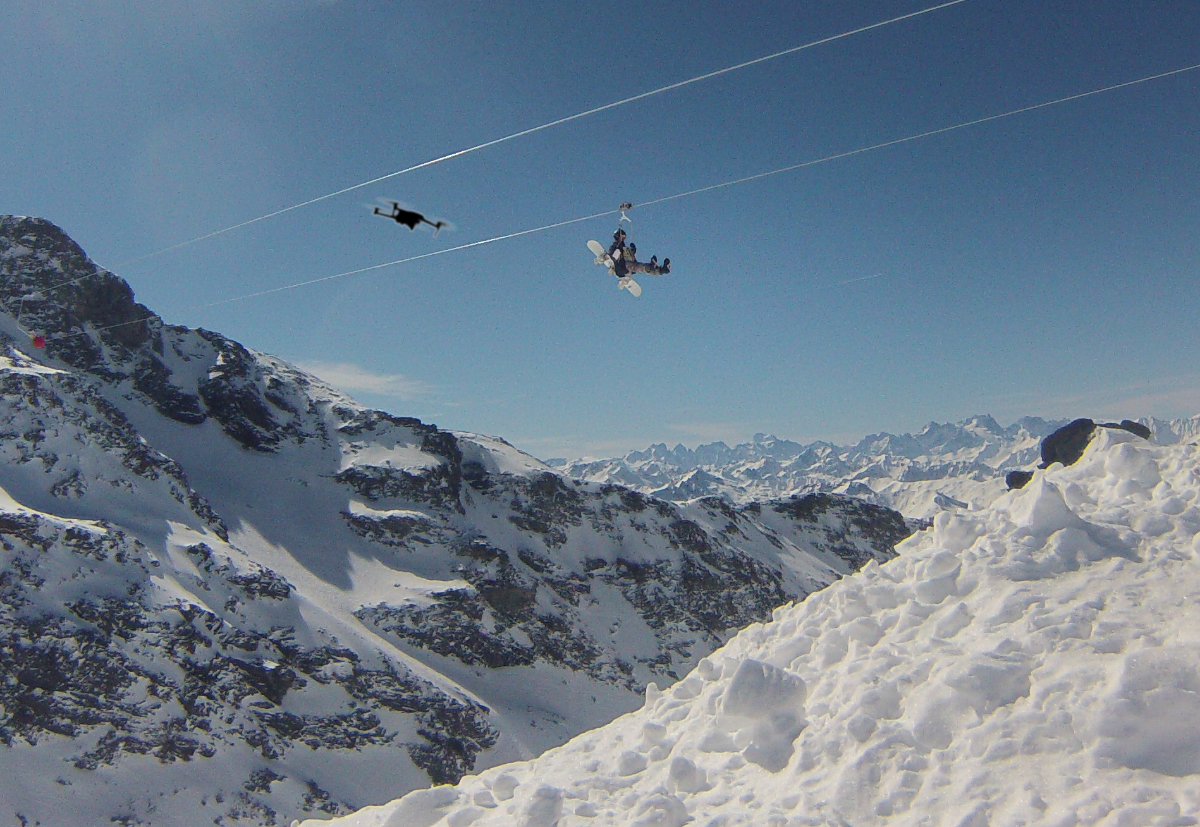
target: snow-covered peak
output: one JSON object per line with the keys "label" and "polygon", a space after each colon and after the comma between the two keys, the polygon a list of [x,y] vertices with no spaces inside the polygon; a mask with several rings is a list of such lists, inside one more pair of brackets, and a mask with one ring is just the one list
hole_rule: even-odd
{"label": "snow-covered peak", "polygon": [[769,622],[748,627],[665,693],[650,687],[642,708],[530,761],[502,766],[333,821],[339,827],[523,827],[735,825],[1187,825],[1200,819],[1200,447],[1193,443],[1159,447],[1122,430],[1101,430],[1078,463],[1041,472],[1025,489],[1002,494],[987,510],[939,514],[931,527],[902,543],[898,559],[873,564],[799,603],[778,608]]}
{"label": "snow-covered peak", "polygon": [[547,473],[554,473],[552,469],[540,460],[516,448],[502,438],[464,432],[454,432],[462,452],[464,465],[475,463],[484,473],[526,476]]}

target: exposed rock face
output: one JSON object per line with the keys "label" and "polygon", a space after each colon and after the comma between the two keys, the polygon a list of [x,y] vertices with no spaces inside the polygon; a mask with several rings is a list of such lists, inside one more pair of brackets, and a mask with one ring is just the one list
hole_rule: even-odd
{"label": "exposed rock face", "polygon": [[912,533],[912,527],[895,511],[842,495],[811,494],[794,497],[774,505],[776,512],[787,515],[801,524],[820,525],[825,537],[824,547],[831,553],[845,561],[850,570],[856,570],[871,560],[888,559],[894,546]]}
{"label": "exposed rock face", "polygon": [[1081,418],[1073,421],[1044,439],[1041,445],[1041,464],[1037,467],[1044,469],[1053,463],[1059,462],[1066,466],[1071,465],[1081,457],[1091,438],[1096,425],[1091,419]]}
{"label": "exposed rock face", "polygon": [[[1152,438],[1153,432],[1151,428],[1145,424],[1126,419],[1118,423],[1115,427],[1129,431],[1142,438],[1148,440]],[[1102,423],[1102,427],[1114,427],[1112,423]]]}
{"label": "exposed rock face", "polygon": [[284,438],[300,440],[317,436],[304,431],[296,404],[306,402],[296,390],[307,382],[297,370],[269,371],[244,347],[215,333],[165,325],[149,309],[133,300],[132,290],[123,280],[91,262],[81,249],[56,226],[41,219],[0,216],[0,305],[26,329],[46,335],[48,351],[60,363],[116,385],[128,379],[138,399],[172,420],[195,425],[213,417],[227,434],[249,449],[271,451]]}
{"label": "exposed rock face", "polygon": [[[92,264],[62,232],[45,221],[0,217],[0,680],[0,803],[0,814],[18,822],[63,823],[63,790],[86,798],[98,821],[284,824],[306,813],[339,813],[547,748],[636,706],[648,682],[673,682],[738,629],[866,564],[887,559],[912,526],[887,509],[832,495],[736,505],[715,497],[680,505],[615,484],[571,480],[495,438],[446,432],[429,423],[365,409],[293,367],[213,333],[168,326],[135,301],[125,282]],[[19,333],[35,328],[50,340],[45,351],[33,351]]]}
{"label": "exposed rock face", "polygon": [[1011,471],[1005,476],[1006,486],[1009,490],[1015,490],[1023,488],[1034,476],[1033,472],[1029,471]]}
{"label": "exposed rock face", "polygon": [[105,398],[99,386],[77,373],[29,368],[33,364],[14,351],[11,363],[15,369],[0,371],[0,457],[14,465],[32,464],[40,470],[51,498],[68,501],[83,501],[90,488],[104,486],[126,490],[132,494],[153,495],[175,501],[181,511],[199,519],[219,537],[227,538],[227,529],[204,498],[192,489],[181,466],[143,440],[124,413]]}
{"label": "exposed rock face", "polygon": [[[545,473],[530,478],[492,475],[468,483],[473,506],[484,491],[490,502],[508,502],[509,520],[539,546],[518,548],[515,555],[479,536],[448,544],[460,561],[453,566],[464,587],[429,594],[422,604],[364,606],[355,616],[399,643],[419,647],[473,666],[502,667],[552,663],[639,691],[647,673],[657,679],[678,680],[681,669],[724,639],[726,631],[759,620],[799,591],[810,591],[816,586],[787,571],[773,555],[747,554],[741,544],[757,549],[803,549],[837,574],[855,570],[870,560],[891,559],[893,546],[913,531],[896,512],[843,497],[816,496],[766,505],[773,522],[762,518],[762,504],[736,508],[715,497],[686,509],[615,486],[585,486]],[[609,629],[595,626],[588,617],[601,592],[620,595],[634,612],[624,623],[638,622],[661,639],[656,649],[632,654],[606,645]],[[385,535],[392,546],[407,548],[450,539],[453,531],[390,515],[378,520],[356,519],[360,531]],[[632,530],[646,547],[658,549],[653,557],[602,550],[604,540],[621,538]],[[572,565],[555,551],[573,551],[572,535],[583,534],[593,554]],[[385,520],[407,520],[390,528]]]}

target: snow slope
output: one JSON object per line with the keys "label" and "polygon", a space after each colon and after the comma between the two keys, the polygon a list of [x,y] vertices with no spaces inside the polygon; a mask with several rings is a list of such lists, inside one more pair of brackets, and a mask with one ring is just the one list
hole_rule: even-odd
{"label": "snow slope", "polygon": [[938,514],[932,526],[901,544],[898,558],[866,568],[744,630],[666,692],[650,687],[642,708],[528,762],[499,767],[330,822],[339,827],[616,827],[867,825],[1122,825],[1200,825],[1200,447],[1192,441],[1162,447],[1123,431],[1104,429],[1076,465],[1040,471],[1026,489],[1004,493],[987,510]]}

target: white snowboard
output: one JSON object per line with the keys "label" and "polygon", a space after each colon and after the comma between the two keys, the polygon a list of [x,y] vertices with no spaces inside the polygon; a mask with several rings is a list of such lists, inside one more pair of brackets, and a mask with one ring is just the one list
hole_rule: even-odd
{"label": "white snowboard", "polygon": [[[598,241],[591,240],[586,244],[596,257],[595,264],[606,266],[611,274],[615,275],[614,262],[605,249]],[[619,279],[618,284],[619,289],[626,289],[635,297],[639,297],[643,291],[640,286],[632,277],[627,276]]]}

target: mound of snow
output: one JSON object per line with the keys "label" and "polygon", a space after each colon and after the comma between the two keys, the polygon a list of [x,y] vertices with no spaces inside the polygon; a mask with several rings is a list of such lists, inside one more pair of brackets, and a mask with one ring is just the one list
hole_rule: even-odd
{"label": "mound of snow", "polygon": [[743,631],[664,694],[651,685],[643,708],[530,761],[502,766],[333,821],[340,827],[509,827],[740,825],[1196,825],[1200,815],[1200,446],[1155,446],[1123,431],[1104,431],[1074,467],[1051,466],[1024,489],[1003,494],[988,511],[941,513],[930,528],[902,543],[898,559],[865,569]]}

